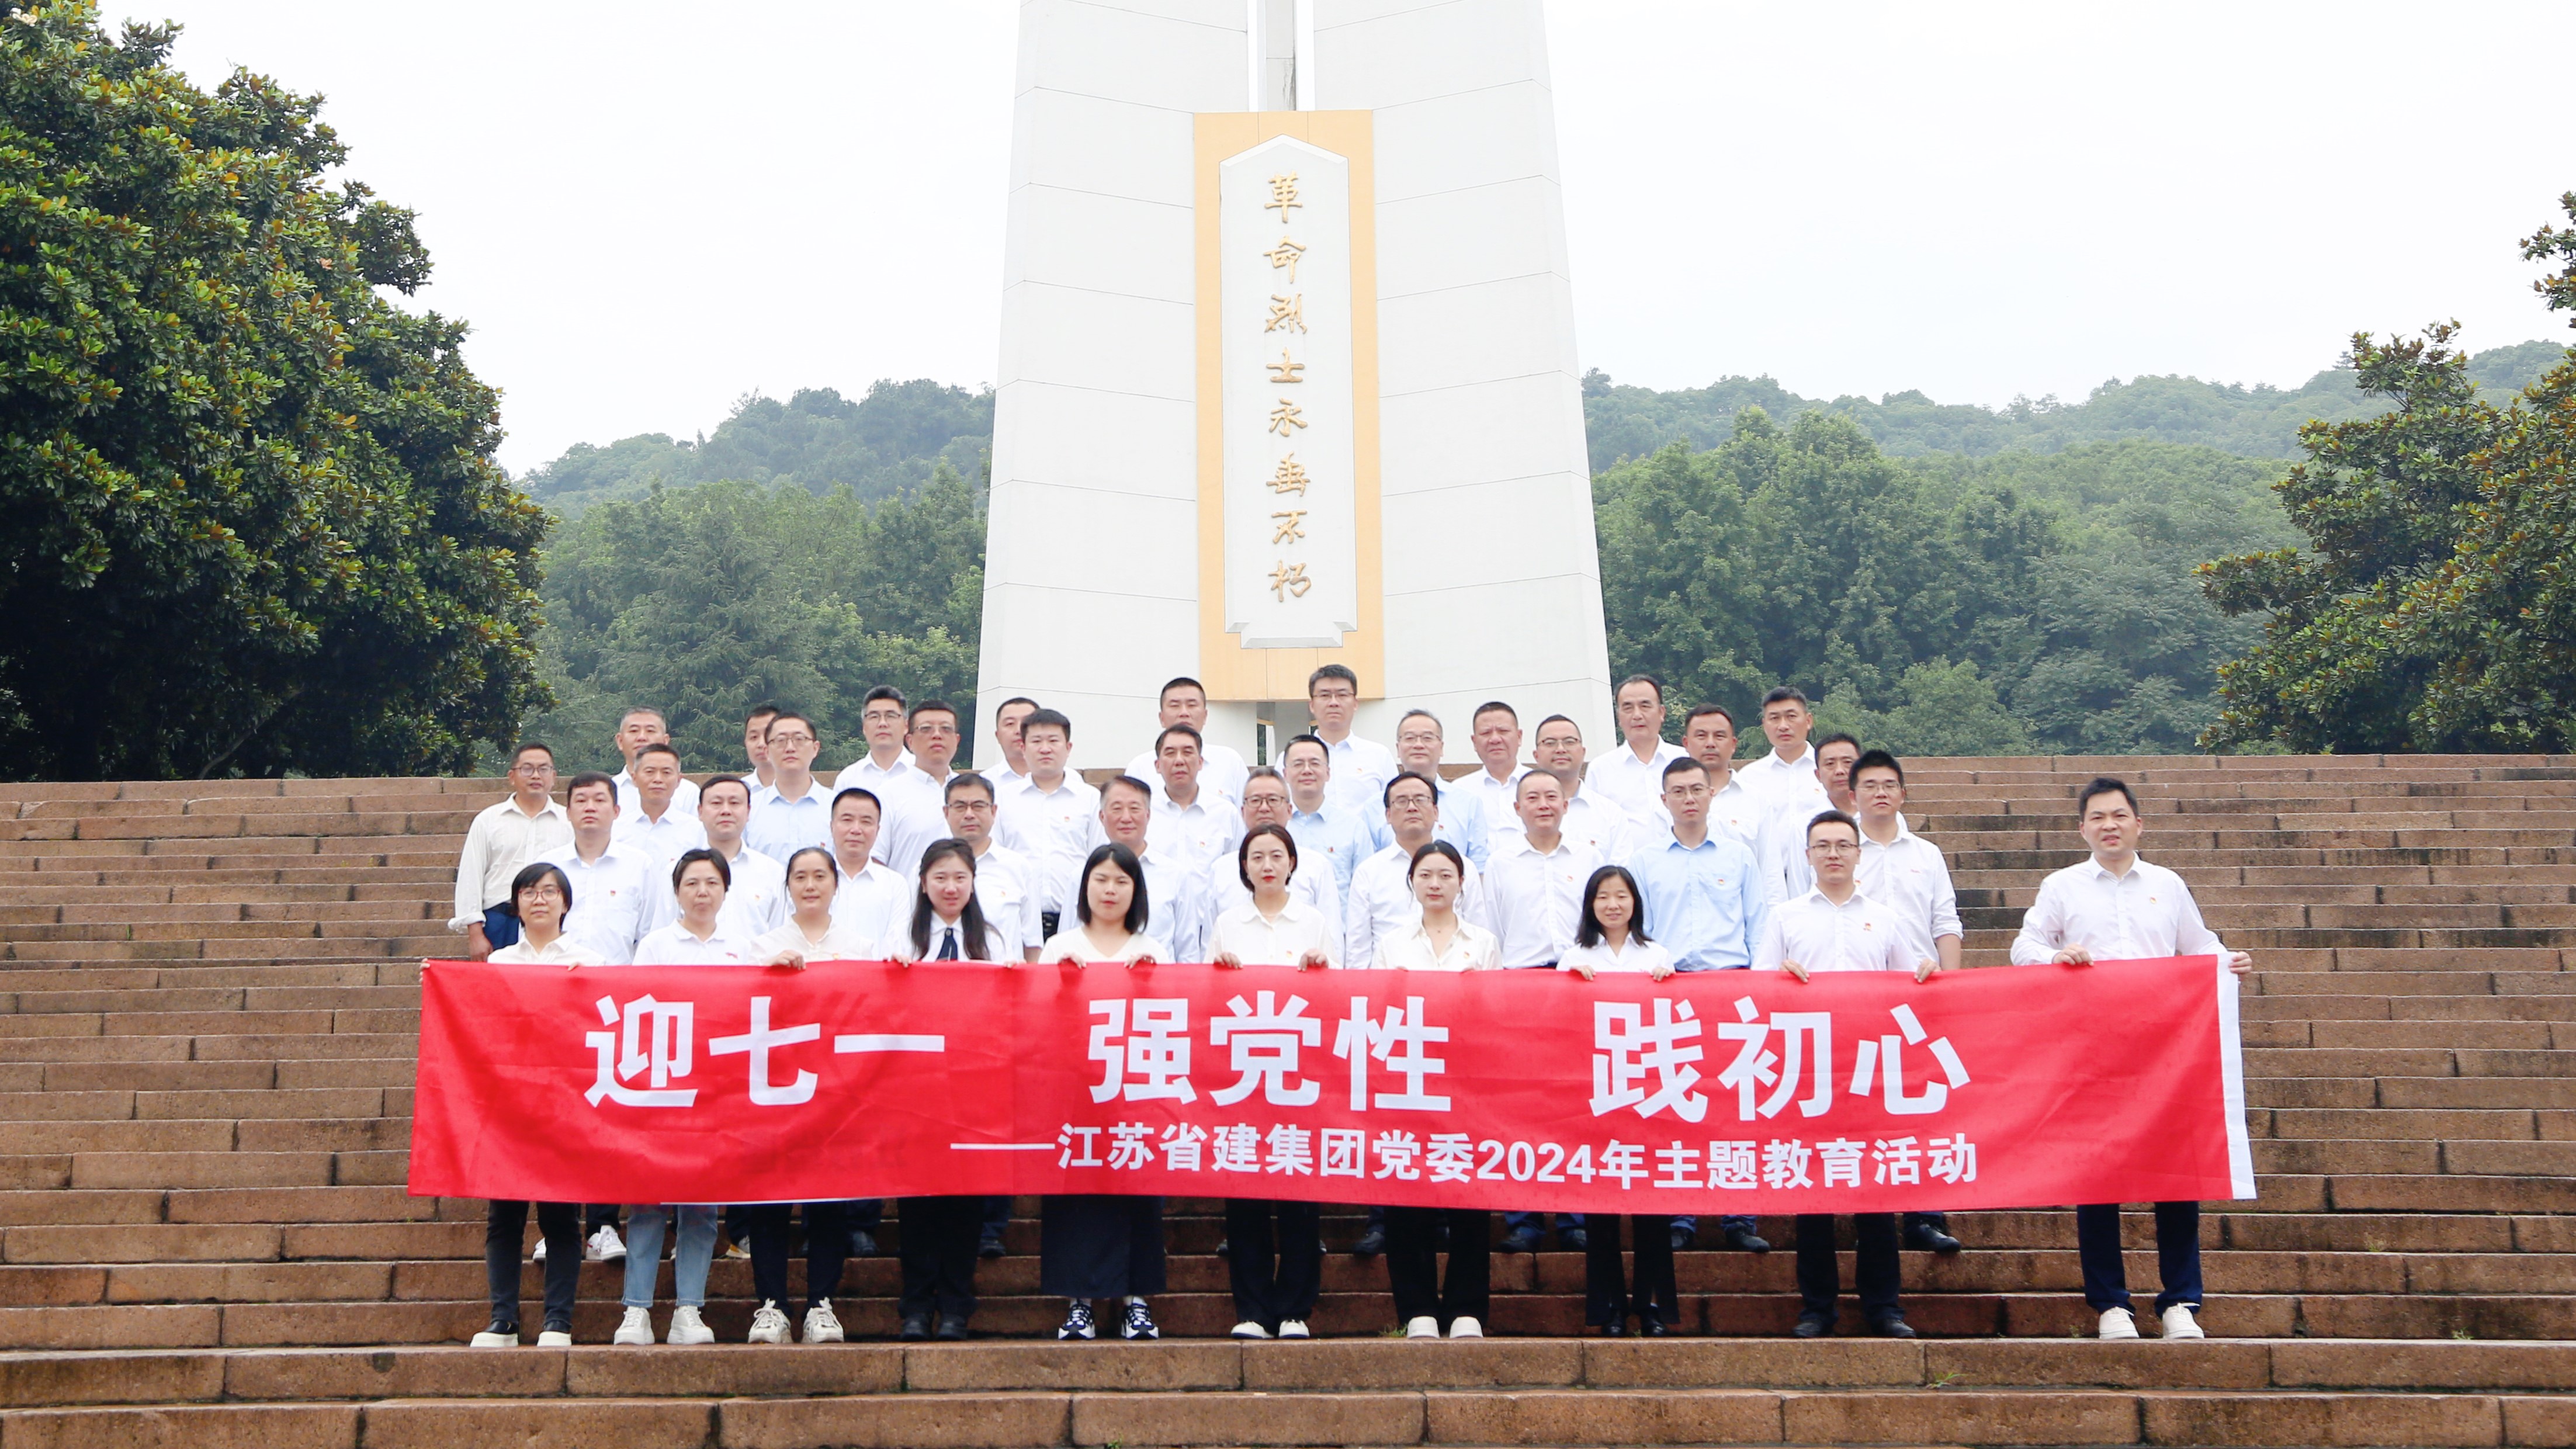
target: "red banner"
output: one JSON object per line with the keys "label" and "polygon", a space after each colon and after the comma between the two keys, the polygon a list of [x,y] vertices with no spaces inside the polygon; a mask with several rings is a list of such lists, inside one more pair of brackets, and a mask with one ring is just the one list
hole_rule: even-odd
{"label": "red banner", "polygon": [[1582,979],[1552,971],[1446,973],[823,963],[803,972],[732,967],[562,969],[447,962],[427,966],[410,1183],[413,1194],[587,1202],[744,1202],[993,1193],[1123,1193],[1612,1212],[1849,1212],[2252,1197],[2233,979],[2214,957],[1951,972],[1924,984],[1886,972],[1820,975],[1809,985],[1772,972]]}

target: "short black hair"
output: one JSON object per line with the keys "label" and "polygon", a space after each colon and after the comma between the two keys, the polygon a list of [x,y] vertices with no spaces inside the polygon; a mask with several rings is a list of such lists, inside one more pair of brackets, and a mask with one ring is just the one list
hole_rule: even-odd
{"label": "short black hair", "polygon": [[1347,666],[1339,663],[1328,663],[1313,671],[1308,680],[1308,694],[1310,698],[1319,683],[1329,679],[1336,679],[1350,684],[1356,694],[1359,688],[1359,681],[1355,672]]}
{"label": "short black hair", "polygon": [[542,742],[533,740],[524,740],[516,745],[509,756],[514,765],[526,754],[532,752],[544,753],[551,764],[554,759],[554,753],[550,747]]}
{"label": "short black hair", "polygon": [[700,796],[702,804],[707,794],[719,786],[728,784],[743,788],[747,801],[751,790],[749,783],[740,777],[732,774],[721,774],[712,777],[702,784]]}
{"label": "short black hair", "polygon": [[765,701],[752,707],[745,716],[746,725],[753,721],[761,719],[765,716],[775,716],[783,712],[783,707],[777,703]]}
{"label": "short black hair", "polygon": [[1413,770],[1404,770],[1391,777],[1382,791],[1382,807],[1391,806],[1392,792],[1396,785],[1407,780],[1418,781],[1426,785],[1431,791],[1435,809],[1439,801],[1440,791],[1439,784],[1426,774]]}
{"label": "short black hair", "polygon": [[1310,743],[1323,751],[1328,769],[1330,758],[1330,746],[1317,735],[1310,732],[1293,735],[1281,746],[1280,759],[1284,762],[1291,751],[1300,744]]}
{"label": "short black hair", "polygon": [[775,712],[763,729],[763,739],[767,739],[782,722],[792,721],[804,725],[809,733],[819,733],[810,718],[802,713],[793,709],[782,709]]}
{"label": "short black hair", "polygon": [[1060,731],[1069,742],[1072,732],[1070,718],[1063,713],[1054,709],[1038,708],[1023,719],[1021,729],[1024,738],[1029,729],[1041,727],[1052,727]]}
{"label": "short black hair", "polygon": [[961,787],[979,789],[985,793],[989,800],[997,800],[997,795],[990,781],[980,773],[970,770],[952,773],[943,788],[943,805],[954,796]]}
{"label": "short black hair", "polygon": [[1562,722],[1567,724],[1575,730],[1579,740],[1581,736],[1580,725],[1567,715],[1559,713],[1550,715],[1540,721],[1534,729],[1532,733],[1543,733],[1546,728],[1553,723]]}
{"label": "short black hair", "polygon": [[960,714],[955,706],[944,700],[932,698],[911,706],[907,716],[907,727],[914,725],[923,713],[945,713],[949,715],[953,725],[962,723]]}
{"label": "short black hair", "polygon": [[1613,693],[1614,703],[1620,693],[1633,684],[1643,683],[1648,685],[1654,690],[1658,704],[1662,702],[1664,695],[1664,687],[1662,681],[1655,676],[1638,672],[1620,680],[1614,687]]}
{"label": "short black hair", "polygon": [[1176,724],[1164,728],[1155,736],[1154,753],[1158,758],[1166,740],[1177,734],[1185,737],[1204,754],[1204,739],[1200,731],[1186,724]]}
{"label": "short black hair", "polygon": [[729,890],[731,882],[731,871],[729,863],[721,853],[708,848],[700,847],[685,851],[675,860],[672,870],[672,885],[676,891],[688,867],[702,861],[711,863],[717,871],[720,880]]}
{"label": "short black hair", "polygon": [[1898,784],[1902,787],[1905,779],[1902,765],[1892,753],[1882,749],[1873,749],[1864,752],[1855,762],[1852,771],[1852,779],[1856,783],[1863,770],[1876,769],[1886,769],[1895,772]]}
{"label": "short black hair", "polygon": [[889,685],[879,685],[868,690],[862,699],[862,711],[868,705],[884,700],[893,700],[900,708],[907,705],[906,697],[899,688]]}
{"label": "short black hair", "polygon": [[1001,702],[996,708],[997,719],[1001,712],[1007,710],[1016,705],[1027,705],[1033,710],[1039,707],[1037,701],[1025,696],[1014,696]]}
{"label": "short black hair", "polygon": [[876,807],[882,821],[884,810],[882,799],[874,792],[863,787],[852,786],[839,790],[833,797],[831,806],[828,814],[835,815],[840,804],[854,797],[861,798]]}
{"label": "short black hair", "polygon": [[1762,703],[1765,710],[1772,704],[1786,702],[1794,702],[1803,709],[1809,707],[1809,700],[1798,688],[1783,685],[1770,690],[1764,697]]}
{"label": "short black hair", "polygon": [[1162,697],[1177,687],[1186,687],[1197,690],[1204,698],[1207,692],[1205,686],[1197,679],[1187,676],[1177,676],[1164,683],[1158,691],[1156,696],[1158,704]]}
{"label": "short black hair", "polygon": [[517,899],[521,892],[550,876],[554,879],[563,898],[563,913],[568,918],[573,902],[573,890],[567,874],[559,866],[546,862],[536,862],[521,868],[513,878],[508,898],[501,909],[513,920],[519,919]]}
{"label": "short black hair", "polygon": [[619,792],[615,778],[611,775],[601,771],[584,771],[574,776],[567,787],[566,798],[568,804],[573,795],[589,786],[605,786],[609,792],[612,806],[616,804]]}
{"label": "short black hair", "polygon": [[1840,824],[1851,828],[1857,838],[1860,832],[1858,824],[1852,816],[1839,810],[1826,810],[1816,814],[1807,821],[1802,837],[1802,844],[1812,842],[1812,830],[1819,825]]}
{"label": "short black hair", "polygon": [[638,761],[649,755],[660,754],[668,754],[677,762],[680,758],[679,753],[675,747],[665,742],[657,742],[644,745],[638,749],[636,756]]}
{"label": "short black hair", "polygon": [[2077,812],[2080,819],[2086,812],[2092,799],[2104,794],[2117,793],[2124,797],[2134,814],[2139,810],[2136,796],[2128,784],[2121,779],[2107,776],[2097,776],[2080,791],[2077,800]]}
{"label": "short black hair", "polygon": [[1730,732],[1737,732],[1739,727],[1731,711],[1721,705],[1711,702],[1704,702],[1692,707],[1684,717],[1683,724],[1685,731],[1699,718],[1714,714],[1725,719]]}
{"label": "short black hair", "polygon": [[1813,748],[1820,753],[1822,749],[1837,744],[1848,744],[1852,746],[1856,754],[1862,752],[1861,742],[1854,736],[1844,732],[1835,732],[1814,743]]}
{"label": "short black hair", "polygon": [[1702,763],[1689,755],[1683,755],[1667,763],[1660,775],[1661,780],[1669,780],[1672,776],[1689,771],[1696,770],[1705,775],[1708,768]]}
{"label": "short black hair", "polygon": [[1514,724],[1518,724],[1517,712],[1509,703],[1498,700],[1489,700],[1476,708],[1471,714],[1471,728],[1475,720],[1490,712],[1501,712],[1511,718]]}

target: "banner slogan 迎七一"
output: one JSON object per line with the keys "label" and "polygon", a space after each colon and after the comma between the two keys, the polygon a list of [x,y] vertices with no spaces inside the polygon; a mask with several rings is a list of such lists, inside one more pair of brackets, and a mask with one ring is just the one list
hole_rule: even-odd
{"label": "banner slogan \u8fce\u4e03\u4e00", "polygon": [[959,1194],[1110,1193],[1635,1213],[1916,1211],[2253,1197],[2233,979],[2215,957],[1945,972],[1919,985],[1904,973],[1820,974],[1809,984],[1769,971],[1581,978],[1554,971],[1427,973],[1261,968],[818,963],[802,971],[732,966],[564,968],[436,961],[427,965],[409,1189],[415,1194],[576,1202],[764,1202]]}

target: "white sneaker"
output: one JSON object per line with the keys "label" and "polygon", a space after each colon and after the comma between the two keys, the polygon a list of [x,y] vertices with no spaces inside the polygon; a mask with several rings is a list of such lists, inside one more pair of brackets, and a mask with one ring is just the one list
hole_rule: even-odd
{"label": "white sneaker", "polygon": [[1246,1320],[1237,1323],[1231,1330],[1231,1337],[1240,1340],[1266,1340],[1271,1336],[1265,1328],[1257,1322]]}
{"label": "white sneaker", "polygon": [[479,1348],[514,1348],[520,1346],[520,1339],[515,1331],[505,1333],[488,1329],[476,1333],[472,1338],[470,1347]]}
{"label": "white sneaker", "polygon": [[844,1331],[828,1300],[818,1300],[810,1308],[804,1319],[803,1341],[809,1343],[844,1342]]}
{"label": "white sneaker", "polygon": [[2098,1337],[2103,1340],[2133,1340],[2139,1337],[2134,1317],[2129,1309],[2116,1307],[2102,1312],[2099,1320]]}
{"label": "white sneaker", "polygon": [[542,1348],[567,1348],[573,1346],[573,1337],[569,1331],[561,1330],[543,1330],[537,1340],[537,1345]]}
{"label": "white sneaker", "polygon": [[617,1261],[627,1257],[627,1250],[615,1227],[611,1225],[604,1225],[587,1239],[585,1257],[592,1261]]}
{"label": "white sneaker", "polygon": [[1406,1326],[1404,1336],[1408,1339],[1428,1339],[1435,1340],[1441,1337],[1437,1320],[1430,1316],[1419,1316],[1410,1320]]}
{"label": "white sneaker", "polygon": [[1447,1335],[1451,1340],[1463,1339],[1482,1339],[1484,1335],[1479,1321],[1473,1317],[1461,1316],[1454,1320]]}
{"label": "white sneaker", "polygon": [[684,1305],[676,1307],[664,1340],[667,1345],[702,1345],[715,1343],[715,1336],[703,1322],[698,1308]]}
{"label": "white sneaker", "polygon": [[783,1311],[778,1308],[774,1300],[764,1300],[755,1312],[746,1341],[753,1344],[785,1344],[791,1341],[789,1320]]}
{"label": "white sneaker", "polygon": [[541,1236],[536,1243],[530,1261],[540,1263],[546,1261],[547,1255],[547,1243]]}
{"label": "white sneaker", "polygon": [[1280,1339],[1307,1339],[1311,1337],[1308,1326],[1303,1320],[1283,1320],[1276,1336]]}
{"label": "white sneaker", "polygon": [[2169,1340],[2184,1339],[2203,1339],[2206,1335],[2197,1323],[2194,1311],[2187,1305],[2177,1304],[2165,1310],[2161,1317],[2162,1337]]}
{"label": "white sneaker", "polygon": [[651,1345],[655,1341],[649,1310],[642,1308],[626,1308],[620,1325],[611,1342],[618,1345]]}

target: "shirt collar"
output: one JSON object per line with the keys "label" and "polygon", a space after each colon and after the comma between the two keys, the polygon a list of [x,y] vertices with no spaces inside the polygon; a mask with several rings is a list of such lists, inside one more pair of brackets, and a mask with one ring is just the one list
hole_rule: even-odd
{"label": "shirt collar", "polygon": [[2089,872],[2090,878],[2109,881],[2115,884],[2121,883],[2124,879],[2137,876],[2144,861],[2133,857],[2127,877],[2113,875],[2096,857],[2089,854],[2079,868]]}

